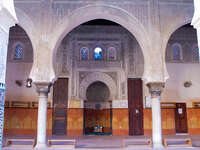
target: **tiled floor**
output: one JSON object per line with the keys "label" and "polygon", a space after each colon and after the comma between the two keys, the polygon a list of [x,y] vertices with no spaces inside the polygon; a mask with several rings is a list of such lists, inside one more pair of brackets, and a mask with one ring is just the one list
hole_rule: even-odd
{"label": "tiled floor", "polygon": [[[151,138],[151,136],[83,136],[77,137],[59,136],[55,136],[51,137],[48,137],[48,139],[52,138],[53,139],[57,139],[61,138],[61,139],[65,138],[66,139],[76,139],[77,143],[76,144],[76,148],[74,149],[81,150],[89,150],[87,149],[94,150],[101,150],[99,149],[107,150],[111,150],[132,149],[148,149],[146,150],[151,149],[153,148],[143,148],[145,147],[139,148],[132,148],[124,147],[123,149],[122,142],[123,144],[123,139],[137,139],[141,138],[142,139],[147,138]],[[200,135],[172,135],[168,136],[164,136],[163,138],[190,138],[192,139],[193,147],[174,147],[164,148],[162,149],[179,150],[177,149],[184,150],[190,150],[188,149],[196,150],[196,149],[200,150]],[[35,136],[27,136],[19,135],[17,136],[5,136],[4,139],[4,145],[5,143],[7,137],[20,138],[32,138]],[[27,150],[31,150],[31,148],[15,148],[3,147],[3,150],[14,150],[18,149]],[[63,150],[65,148],[46,148],[45,150],[51,150],[59,149]]]}

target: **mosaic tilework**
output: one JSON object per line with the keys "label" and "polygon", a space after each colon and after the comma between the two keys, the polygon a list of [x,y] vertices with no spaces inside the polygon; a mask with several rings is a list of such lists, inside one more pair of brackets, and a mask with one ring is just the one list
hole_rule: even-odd
{"label": "mosaic tilework", "polygon": [[4,108],[5,94],[5,84],[4,83],[0,83],[0,150],[2,146],[3,136],[3,131],[4,117]]}

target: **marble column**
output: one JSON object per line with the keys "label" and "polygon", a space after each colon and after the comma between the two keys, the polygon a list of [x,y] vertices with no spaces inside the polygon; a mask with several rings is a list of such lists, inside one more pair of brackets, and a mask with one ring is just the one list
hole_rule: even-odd
{"label": "marble column", "polygon": [[198,46],[200,50],[200,0],[194,0],[194,15],[191,23],[194,27],[195,29],[196,27],[197,32]]}
{"label": "marble column", "polygon": [[4,31],[0,28],[0,150],[2,146],[3,131],[4,119],[4,110],[5,94],[5,90],[6,86],[5,85],[6,69],[7,54],[8,38],[8,33]]}
{"label": "marble column", "polygon": [[7,54],[8,40],[10,27],[14,26],[17,21],[16,15],[15,13],[14,4],[13,0],[0,0],[0,21],[1,19],[0,26],[0,149],[2,149],[3,132],[4,118],[4,111],[5,93],[6,86],[5,83],[6,72]]}
{"label": "marble column", "polygon": [[164,83],[149,83],[146,85],[150,88],[149,89],[151,95],[152,109],[152,137],[153,147],[156,148],[161,148],[163,147],[162,140],[162,129],[161,114],[160,97],[162,90],[164,86]]}
{"label": "marble column", "polygon": [[46,140],[46,130],[47,114],[47,108],[48,94],[50,89],[50,85],[52,84],[48,83],[35,83],[36,87],[36,90],[38,94],[38,114],[37,131],[37,140],[36,149],[40,149],[45,148],[47,147]]}

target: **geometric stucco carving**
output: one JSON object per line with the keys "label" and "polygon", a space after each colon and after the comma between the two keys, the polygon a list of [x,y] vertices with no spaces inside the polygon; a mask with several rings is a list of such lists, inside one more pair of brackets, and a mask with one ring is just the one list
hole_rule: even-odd
{"label": "geometric stucco carving", "polygon": [[88,74],[82,81],[80,85],[80,90],[78,91],[80,91],[79,95],[81,99],[86,100],[86,92],[88,87],[93,83],[97,81],[100,81],[106,84],[109,89],[110,93],[110,95],[109,100],[113,100],[116,96],[117,92],[117,88],[115,83],[113,79],[108,75],[104,73],[98,72],[93,72],[95,73]]}

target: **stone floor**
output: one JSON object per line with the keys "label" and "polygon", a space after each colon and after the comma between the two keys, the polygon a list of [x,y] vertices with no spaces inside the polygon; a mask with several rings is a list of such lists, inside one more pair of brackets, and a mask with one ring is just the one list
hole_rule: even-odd
{"label": "stone floor", "polygon": [[[126,149],[124,150],[135,149],[140,149],[145,150],[145,149],[149,150],[154,148],[143,148],[145,147],[139,148],[130,148],[126,147],[122,148],[123,139],[137,139],[141,138],[142,139],[147,138],[151,138],[151,136],[81,136],[77,137],[61,136],[51,136],[53,137],[48,137],[48,139],[64,139],[62,138],[69,139],[76,139],[77,143],[76,144],[76,150],[89,150],[87,149],[94,150],[101,150],[99,149],[108,150],[119,150]],[[161,148],[163,149],[176,150],[180,149],[181,150],[187,150],[191,149],[196,150],[196,149],[200,150],[200,135],[171,135],[167,136],[163,136],[163,138],[191,138],[192,140],[193,147],[177,147]],[[7,138],[9,137],[14,138],[34,138],[34,136],[27,136],[19,135],[17,136],[5,136],[3,142],[5,146],[6,137]],[[27,150],[31,150],[31,148],[21,148],[23,147],[17,148],[3,147],[3,150],[14,150],[18,149]],[[53,150],[58,149],[62,150],[65,148],[46,148],[43,150]]]}

